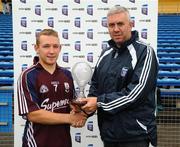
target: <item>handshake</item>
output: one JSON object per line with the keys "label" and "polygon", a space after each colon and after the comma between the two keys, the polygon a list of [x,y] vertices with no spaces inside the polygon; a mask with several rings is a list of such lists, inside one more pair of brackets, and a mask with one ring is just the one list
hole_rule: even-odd
{"label": "handshake", "polygon": [[88,97],[86,98],[78,98],[78,100],[73,100],[70,104],[71,110],[70,114],[71,124],[72,127],[83,127],[85,125],[87,118],[93,115],[97,108],[97,97]]}

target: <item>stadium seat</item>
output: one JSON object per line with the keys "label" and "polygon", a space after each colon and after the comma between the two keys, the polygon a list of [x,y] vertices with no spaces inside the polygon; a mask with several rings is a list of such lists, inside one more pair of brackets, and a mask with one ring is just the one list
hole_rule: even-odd
{"label": "stadium seat", "polygon": [[11,85],[13,84],[13,78],[9,77],[0,77],[0,86]]}
{"label": "stadium seat", "polygon": [[[3,51],[13,51],[13,46],[11,46],[7,45],[9,46],[0,46],[0,52]],[[0,54],[1,56],[1,52]]]}
{"label": "stadium seat", "polygon": [[178,88],[174,89],[161,89],[161,98],[169,98],[167,99],[171,98],[169,99],[174,99],[174,96],[177,97],[175,96],[180,95],[180,89]]}
{"label": "stadium seat", "polygon": [[178,39],[174,39],[170,38],[172,39],[168,38],[170,39],[166,38],[162,39],[163,38],[159,39],[158,38],[158,43],[169,43],[170,44],[175,43],[179,43],[179,40]]}
{"label": "stadium seat", "polygon": [[176,77],[180,78],[180,71],[159,71],[158,76],[161,77]]}
{"label": "stadium seat", "polygon": [[160,63],[180,63],[180,58],[174,58],[162,57],[163,58],[159,58]]}
{"label": "stadium seat", "polygon": [[11,62],[0,62],[0,69],[13,69],[13,63]]}
{"label": "stadium seat", "polygon": [[10,55],[13,56],[13,51],[0,51],[0,55],[6,56]]}
{"label": "stadium seat", "polygon": [[167,78],[169,79],[165,78],[163,79],[158,79],[157,84],[159,86],[180,86],[180,80],[178,79],[173,78],[175,79],[172,78],[170,79],[171,78]]}
{"label": "stadium seat", "polygon": [[165,48],[159,47],[157,51],[159,55],[159,52],[166,52],[171,53],[176,52],[180,52],[180,48],[171,47],[167,47]]}
{"label": "stadium seat", "polygon": [[176,69],[174,70],[179,70],[180,68],[180,64],[159,64],[160,70],[164,69],[169,70],[171,70],[169,71]]}
{"label": "stadium seat", "polygon": [[0,77],[13,77],[13,75],[14,71],[12,69],[8,69],[4,70],[0,69]]}
{"label": "stadium seat", "polygon": [[12,62],[13,60],[13,56],[8,56],[10,55],[6,56],[1,56],[0,54],[0,61],[2,62],[3,61],[8,62]]}
{"label": "stadium seat", "polygon": [[1,36],[0,41],[0,42],[4,42],[8,41],[12,42],[13,40],[13,38],[9,37],[11,36],[7,37]]}
{"label": "stadium seat", "polygon": [[[176,58],[180,57],[180,52],[165,52],[167,51],[161,52],[159,50],[158,55],[158,57],[178,57]],[[179,51],[180,51],[180,50],[179,49]]]}

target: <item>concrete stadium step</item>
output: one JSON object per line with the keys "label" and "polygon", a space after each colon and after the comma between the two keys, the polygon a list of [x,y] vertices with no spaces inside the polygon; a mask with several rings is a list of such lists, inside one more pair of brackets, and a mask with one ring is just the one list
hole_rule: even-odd
{"label": "concrete stadium step", "polygon": [[179,147],[180,142],[180,138],[176,137],[179,136],[180,136],[180,124],[174,124],[168,123],[170,124],[166,123],[168,124],[159,123],[161,124],[158,124],[157,128],[158,132],[158,147]]}
{"label": "concrete stadium step", "polygon": [[13,132],[7,133],[0,132],[0,147],[13,147],[14,145],[14,136]]}

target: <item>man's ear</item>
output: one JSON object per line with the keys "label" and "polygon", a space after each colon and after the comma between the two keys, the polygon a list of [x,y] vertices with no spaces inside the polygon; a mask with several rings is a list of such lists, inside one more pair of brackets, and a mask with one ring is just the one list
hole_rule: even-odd
{"label": "man's ear", "polygon": [[133,22],[132,21],[129,22],[130,24],[131,29],[133,26]]}
{"label": "man's ear", "polygon": [[34,45],[34,48],[37,54],[39,53],[38,47],[39,49],[38,45]]}

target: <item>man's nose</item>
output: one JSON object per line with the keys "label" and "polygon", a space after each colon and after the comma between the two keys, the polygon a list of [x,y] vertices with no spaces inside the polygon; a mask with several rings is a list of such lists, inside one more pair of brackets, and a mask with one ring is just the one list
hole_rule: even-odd
{"label": "man's nose", "polygon": [[54,47],[52,45],[49,50],[50,53],[54,53]]}
{"label": "man's nose", "polygon": [[118,25],[116,23],[114,26],[114,31],[119,31],[120,29]]}

